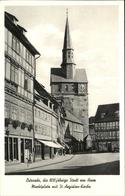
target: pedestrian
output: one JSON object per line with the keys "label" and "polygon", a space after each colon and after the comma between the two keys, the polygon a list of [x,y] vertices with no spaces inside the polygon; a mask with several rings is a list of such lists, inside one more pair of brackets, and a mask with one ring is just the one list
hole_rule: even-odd
{"label": "pedestrian", "polygon": [[63,154],[65,157],[66,152],[65,148],[64,150],[63,148]]}

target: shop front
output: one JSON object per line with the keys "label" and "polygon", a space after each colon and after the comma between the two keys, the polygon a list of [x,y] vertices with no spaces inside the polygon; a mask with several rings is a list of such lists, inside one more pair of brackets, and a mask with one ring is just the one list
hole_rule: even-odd
{"label": "shop front", "polygon": [[38,160],[53,159],[58,153],[59,155],[59,151],[62,151],[63,152],[64,147],[57,142],[51,141],[49,140],[35,139],[35,158],[36,162]]}
{"label": "shop front", "polygon": [[13,161],[18,162],[19,160],[19,152],[18,143],[19,139],[16,137],[5,137],[5,161],[8,162],[12,162]]}
{"label": "shop front", "polygon": [[23,138],[15,136],[11,135],[13,136],[9,135],[11,136],[5,136],[5,162],[8,163],[21,163],[19,162],[23,163],[28,161],[32,161],[32,141],[33,143],[32,139],[28,138]]}

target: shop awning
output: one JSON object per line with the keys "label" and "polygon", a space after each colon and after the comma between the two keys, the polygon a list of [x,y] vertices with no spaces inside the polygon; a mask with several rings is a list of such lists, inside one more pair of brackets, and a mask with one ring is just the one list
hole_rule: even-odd
{"label": "shop awning", "polygon": [[67,148],[69,149],[70,148],[69,145],[68,145],[63,141],[62,140],[63,145]]}
{"label": "shop awning", "polygon": [[59,147],[64,149],[64,146],[58,143],[58,142],[54,142],[59,146],[61,146]]}
{"label": "shop awning", "polygon": [[58,143],[54,143],[53,141],[49,141],[39,140],[38,141],[46,145],[47,146],[55,148],[63,148],[63,146],[62,146]]}

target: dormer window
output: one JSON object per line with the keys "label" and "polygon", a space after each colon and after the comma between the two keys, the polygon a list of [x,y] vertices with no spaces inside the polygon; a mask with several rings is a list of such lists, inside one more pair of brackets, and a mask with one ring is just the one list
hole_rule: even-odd
{"label": "dormer window", "polygon": [[115,111],[115,117],[119,117],[119,111]]}
{"label": "dormer window", "polygon": [[101,118],[104,118],[106,113],[101,113]]}

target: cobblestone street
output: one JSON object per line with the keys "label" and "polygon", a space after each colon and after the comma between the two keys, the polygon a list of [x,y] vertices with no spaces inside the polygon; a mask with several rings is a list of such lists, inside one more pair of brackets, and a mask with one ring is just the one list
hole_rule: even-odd
{"label": "cobblestone street", "polygon": [[[21,169],[20,165],[15,166],[15,171],[13,170],[12,172],[8,170],[7,174],[24,175],[24,174],[29,175],[118,175],[119,173],[119,153],[100,153],[96,154],[84,154],[68,155],[58,158],[54,160],[46,160],[39,162],[34,163],[27,167],[23,164]],[[7,166],[8,168],[11,166]]]}

